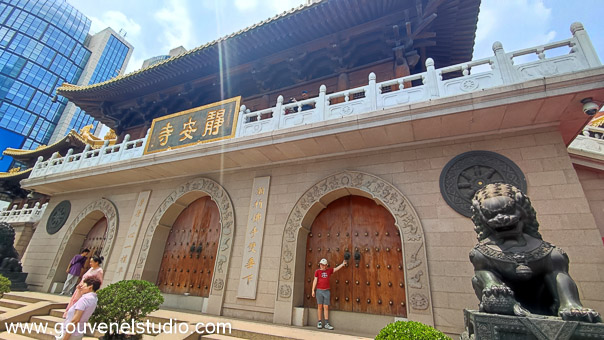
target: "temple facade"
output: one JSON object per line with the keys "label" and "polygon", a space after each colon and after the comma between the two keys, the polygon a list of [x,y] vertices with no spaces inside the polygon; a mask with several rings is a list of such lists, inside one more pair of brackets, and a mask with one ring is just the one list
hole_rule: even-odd
{"label": "temple facade", "polygon": [[[256,25],[131,74],[90,86],[63,85],[57,92],[117,132],[118,142],[39,160],[21,187],[52,197],[23,259],[30,289],[51,293],[65,280],[67,262],[85,246],[105,256],[105,284],[125,279],[142,279],[156,283],[166,298],[166,305],[205,313],[292,325],[316,323],[316,304],[311,295],[313,273],[323,257],[333,268],[349,256],[349,264],[333,276],[330,319],[339,329],[374,332],[399,318],[423,322],[451,334],[463,332],[463,309],[478,307],[471,281],[474,272],[467,255],[477,240],[468,209],[474,192],[488,183],[509,182],[524,190],[533,202],[544,238],[567,251],[572,263],[571,271],[585,306],[604,312],[603,249],[598,228],[567,147],[591,119],[582,111],[583,98],[604,98],[604,71],[582,24],[573,23],[569,39],[508,53],[500,43],[493,43],[493,57],[471,61],[479,0],[446,1],[328,0],[301,6]],[[533,55],[533,61],[520,62],[517,57]]]}

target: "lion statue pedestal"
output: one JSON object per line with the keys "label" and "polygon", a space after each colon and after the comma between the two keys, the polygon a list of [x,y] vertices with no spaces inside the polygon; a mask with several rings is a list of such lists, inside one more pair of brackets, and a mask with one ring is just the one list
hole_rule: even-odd
{"label": "lion statue pedestal", "polygon": [[9,224],[2,222],[0,225],[0,274],[7,278],[11,281],[11,291],[23,291],[27,290],[27,285],[25,281],[28,274],[22,272],[22,267],[20,262],[18,259],[19,255],[14,247],[15,233],[14,229]]}
{"label": "lion statue pedestal", "polygon": [[[598,330],[595,335],[587,332],[584,338],[595,339],[604,339],[604,328],[600,314],[594,310],[582,306],[576,284],[568,273],[569,259],[563,250],[543,240],[538,231],[539,226],[535,212],[528,197],[514,186],[500,183],[488,185],[477,191],[472,202],[473,219],[479,242],[470,253],[470,259],[474,267],[475,275],[471,281],[479,302],[480,311],[465,311],[466,321],[466,331],[461,337],[471,339],[583,339],[574,332],[587,328]],[[578,327],[582,324],[590,325]]]}

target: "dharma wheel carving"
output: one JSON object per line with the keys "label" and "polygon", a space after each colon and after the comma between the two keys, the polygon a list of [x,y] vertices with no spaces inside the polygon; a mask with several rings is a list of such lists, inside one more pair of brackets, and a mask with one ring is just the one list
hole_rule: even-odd
{"label": "dharma wheel carving", "polygon": [[58,232],[63,226],[67,220],[69,216],[71,208],[71,204],[69,200],[64,200],[57,205],[53,210],[49,216],[47,222],[46,229],[48,234],[52,235]]}
{"label": "dharma wheel carving", "polygon": [[441,193],[447,204],[460,214],[469,217],[471,216],[471,201],[476,191],[491,183],[505,183],[513,185],[526,192],[526,183],[525,176],[517,165],[509,159],[504,156],[494,152],[486,151],[471,151],[459,155],[455,157],[445,165],[440,177],[440,187]]}

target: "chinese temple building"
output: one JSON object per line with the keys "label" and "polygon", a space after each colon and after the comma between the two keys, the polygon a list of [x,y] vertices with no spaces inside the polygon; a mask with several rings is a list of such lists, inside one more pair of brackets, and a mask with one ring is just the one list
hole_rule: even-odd
{"label": "chinese temple building", "polygon": [[[141,70],[97,84],[82,86],[64,84],[57,92],[115,131],[118,142],[38,161],[20,186],[52,198],[23,260],[30,289],[52,293],[65,279],[67,262],[84,247],[94,248],[106,257],[104,285],[125,279],[141,279],[156,283],[165,296],[165,305],[212,314],[298,326],[316,323],[316,303],[310,292],[319,260],[325,257],[333,268],[350,255],[349,264],[332,277],[330,319],[340,330],[374,332],[398,318],[419,321],[451,334],[463,331],[463,308],[475,308],[478,302],[471,285],[473,269],[467,255],[477,241],[468,208],[474,192],[488,183],[509,182],[526,191],[536,209],[544,237],[567,251],[584,305],[604,312],[604,291],[598,272],[604,271],[604,253],[596,220],[566,147],[590,120],[581,108],[583,98],[604,98],[604,70],[581,23],[573,24],[568,39],[509,53],[499,42],[493,43],[493,57],[471,60],[480,0],[327,0],[310,3]],[[522,62],[515,58],[532,54],[535,60]]]}
{"label": "chinese temple building", "polygon": [[100,149],[106,142],[108,146],[116,143],[116,135],[111,131],[104,139],[100,139],[89,132],[91,125],[85,127],[78,133],[72,130],[60,140],[48,146],[43,145],[33,150],[29,150],[8,148],[3,151],[3,155],[13,157],[17,162],[17,166],[4,173],[0,173],[0,194],[3,200],[10,202],[9,206],[0,213],[0,222],[7,222],[15,229],[16,235],[15,243],[18,254],[23,255],[35,228],[41,219],[49,200],[47,195],[26,190],[20,186],[20,181],[29,177],[37,160],[50,159],[80,153],[87,149]]}

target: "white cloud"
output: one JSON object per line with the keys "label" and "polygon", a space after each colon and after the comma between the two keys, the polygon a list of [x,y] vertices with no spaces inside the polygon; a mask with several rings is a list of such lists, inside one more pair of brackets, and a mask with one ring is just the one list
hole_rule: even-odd
{"label": "white cloud", "polygon": [[543,0],[483,0],[481,5],[476,40],[474,59],[493,55],[492,44],[496,41],[501,41],[506,52],[544,44],[553,41],[558,33],[550,29],[552,21],[552,9],[546,7]]}
{"label": "white cloud", "polygon": [[247,11],[256,9],[258,5],[258,0],[234,0],[234,5],[238,11]]}
{"label": "white cloud", "polygon": [[106,11],[101,15],[101,19],[93,16],[90,17],[91,21],[91,33],[97,33],[105,28],[110,27],[117,32],[118,32],[122,29],[127,33],[127,37],[137,37],[141,31],[141,27],[138,23],[131,19],[121,12],[117,11]]}
{"label": "white cloud", "polygon": [[184,46],[186,48],[193,48],[193,28],[192,21],[190,17],[186,1],[182,0],[169,0],[167,6],[162,8],[154,13],[154,17],[162,27],[162,32],[163,32],[159,38],[163,46],[164,53],[168,53],[170,49],[180,46]]}

